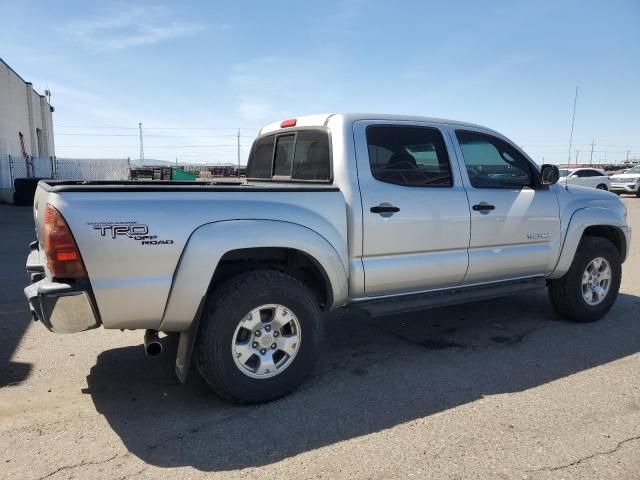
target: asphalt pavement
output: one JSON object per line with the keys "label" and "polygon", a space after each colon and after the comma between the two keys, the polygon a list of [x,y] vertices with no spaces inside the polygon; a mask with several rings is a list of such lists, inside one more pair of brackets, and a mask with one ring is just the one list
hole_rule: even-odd
{"label": "asphalt pavement", "polygon": [[240,407],[225,403],[210,391],[194,371],[185,385],[180,385],[173,372],[175,344],[165,339],[169,351],[159,358],[144,357],[141,332],[124,332],[100,329],[69,335],[52,334],[31,319],[22,292],[27,280],[23,269],[29,242],[34,238],[30,207],[0,206],[0,479],[66,479],[239,478],[272,479],[340,478],[625,479],[640,479],[640,238],[640,199],[625,197],[631,225],[636,227],[631,256],[624,265],[620,298],[604,320],[590,324],[571,324],[554,314],[544,290],[496,300],[375,319],[345,309],[326,317],[324,353],[311,379],[290,396],[268,404]]}

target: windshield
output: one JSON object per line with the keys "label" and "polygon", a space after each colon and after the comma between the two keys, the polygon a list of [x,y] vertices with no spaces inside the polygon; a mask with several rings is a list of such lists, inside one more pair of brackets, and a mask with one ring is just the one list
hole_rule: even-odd
{"label": "windshield", "polygon": [[636,166],[626,171],[625,173],[638,174],[640,174],[640,166]]}
{"label": "windshield", "polygon": [[559,172],[561,177],[565,177],[569,175],[570,171],[567,169],[559,169]]}

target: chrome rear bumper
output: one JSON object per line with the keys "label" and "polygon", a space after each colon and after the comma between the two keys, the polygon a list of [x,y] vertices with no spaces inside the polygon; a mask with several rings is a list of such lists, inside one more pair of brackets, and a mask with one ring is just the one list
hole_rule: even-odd
{"label": "chrome rear bumper", "polygon": [[59,333],[75,333],[98,327],[100,323],[92,297],[91,288],[87,279],[77,280],[72,283],[61,283],[52,281],[45,276],[44,267],[39,261],[39,252],[37,244],[31,244],[31,249],[27,262],[26,268],[32,283],[23,290],[29,303],[30,309],[35,319],[39,320],[51,331]]}

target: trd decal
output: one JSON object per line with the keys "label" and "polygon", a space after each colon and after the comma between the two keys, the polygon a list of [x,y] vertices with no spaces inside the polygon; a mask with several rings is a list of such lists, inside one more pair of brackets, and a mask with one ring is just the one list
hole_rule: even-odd
{"label": "trd decal", "polygon": [[88,224],[93,226],[94,230],[98,230],[101,237],[107,237],[112,239],[123,238],[129,238],[139,242],[143,245],[159,245],[174,244],[173,240],[158,239],[158,235],[149,235],[149,228],[146,224],[142,224],[135,222],[107,223],[109,222],[93,222]]}

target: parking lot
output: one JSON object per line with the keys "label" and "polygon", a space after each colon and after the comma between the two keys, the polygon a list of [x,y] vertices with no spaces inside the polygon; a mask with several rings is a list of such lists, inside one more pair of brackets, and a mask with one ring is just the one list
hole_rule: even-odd
{"label": "parking lot", "polygon": [[552,310],[543,291],[485,302],[375,319],[346,310],[326,317],[324,354],[311,380],[289,397],[268,404],[239,407],[224,402],[210,392],[194,371],[185,386],[179,384],[173,372],[173,345],[163,357],[145,358],[141,333],[99,330],[70,335],[55,335],[31,320],[22,292],[27,278],[23,272],[27,246],[34,236],[30,208],[0,205],[0,463],[0,477],[9,479],[118,478],[492,478],[640,478],[640,291],[640,199],[626,197],[630,223],[636,229],[630,257],[624,265],[621,295],[606,319],[592,324],[572,324],[561,320]]}

